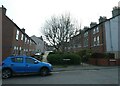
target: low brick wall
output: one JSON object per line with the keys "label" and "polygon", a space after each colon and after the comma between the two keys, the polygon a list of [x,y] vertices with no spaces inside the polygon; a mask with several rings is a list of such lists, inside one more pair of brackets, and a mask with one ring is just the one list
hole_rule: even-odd
{"label": "low brick wall", "polygon": [[89,64],[103,66],[118,66],[116,65],[120,66],[120,59],[112,59],[98,58],[99,59],[94,58],[90,58],[88,62]]}
{"label": "low brick wall", "polygon": [[104,66],[108,66],[109,64],[109,59],[100,58],[98,59],[97,60],[97,65]]}
{"label": "low brick wall", "polygon": [[90,58],[88,62],[88,63],[93,65],[97,65],[97,59],[93,58]]}
{"label": "low brick wall", "polygon": [[120,59],[117,59],[116,62],[117,65],[120,66]]}

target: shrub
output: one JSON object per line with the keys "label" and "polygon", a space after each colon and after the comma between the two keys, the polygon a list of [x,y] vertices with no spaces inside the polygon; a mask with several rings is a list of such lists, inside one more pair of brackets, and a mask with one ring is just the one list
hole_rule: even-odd
{"label": "shrub", "polygon": [[114,58],[114,54],[112,53],[93,53],[91,56],[91,58],[105,58],[109,59]]}
{"label": "shrub", "polygon": [[91,56],[91,58],[104,58],[104,53],[93,53]]}
{"label": "shrub", "polygon": [[62,64],[62,58],[60,54],[52,54],[48,55],[48,58],[47,59],[49,63],[59,65],[57,64]]}
{"label": "shrub", "polygon": [[114,59],[115,57],[114,53],[105,53],[105,57],[104,55],[105,58]]}
{"label": "shrub", "polygon": [[58,65],[62,65],[66,64],[69,65],[73,65],[80,64],[81,60],[80,62],[80,58],[79,55],[72,53],[63,53],[65,54],[61,53],[63,54],[52,54],[48,55],[48,61],[52,64]]}
{"label": "shrub", "polygon": [[87,62],[88,60],[91,56],[92,51],[88,49],[84,49],[86,50],[81,50],[76,53],[80,56],[82,62]]}
{"label": "shrub", "polygon": [[71,59],[67,61],[64,61],[64,63],[69,64],[74,64],[72,65],[79,64],[81,63],[79,55],[72,53],[64,53],[66,54],[62,54],[63,59]]}

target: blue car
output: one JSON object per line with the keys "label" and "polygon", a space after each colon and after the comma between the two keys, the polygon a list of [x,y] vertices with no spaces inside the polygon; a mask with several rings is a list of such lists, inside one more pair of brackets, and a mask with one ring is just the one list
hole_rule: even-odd
{"label": "blue car", "polygon": [[9,78],[13,76],[15,74],[23,74],[34,73],[38,73],[42,76],[44,76],[50,74],[50,73],[52,70],[52,65],[50,63],[42,62],[32,57],[28,56],[9,56],[11,57],[7,57],[2,63],[2,78],[5,78],[3,79],[8,78]]}

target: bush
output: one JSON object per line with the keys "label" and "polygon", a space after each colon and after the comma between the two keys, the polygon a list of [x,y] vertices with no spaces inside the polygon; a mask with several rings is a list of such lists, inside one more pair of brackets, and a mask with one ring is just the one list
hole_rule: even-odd
{"label": "bush", "polygon": [[114,58],[114,54],[112,53],[93,53],[91,56],[91,58],[104,58],[109,59]]}
{"label": "bush", "polygon": [[104,53],[93,53],[91,56],[91,58],[104,58]]}
{"label": "bush", "polygon": [[84,49],[86,50],[81,50],[76,53],[80,56],[82,62],[87,62],[88,60],[91,56],[92,51],[88,49]]}
{"label": "bush", "polygon": [[48,55],[48,60],[51,64],[60,65],[73,65],[80,64],[81,63],[79,55],[77,55],[73,53],[63,53],[65,54],[61,53],[63,54],[52,54]]}
{"label": "bush", "polygon": [[72,65],[80,64],[81,63],[79,55],[72,53],[64,53],[66,54],[62,54],[63,59],[71,59],[67,61],[64,61],[64,64],[74,64]]}
{"label": "bush", "polygon": [[105,57],[104,55],[105,58],[114,59],[115,57],[114,53],[105,53]]}
{"label": "bush", "polygon": [[62,56],[59,54],[52,54],[48,55],[48,58],[47,59],[49,63],[59,65],[57,64],[62,64]]}

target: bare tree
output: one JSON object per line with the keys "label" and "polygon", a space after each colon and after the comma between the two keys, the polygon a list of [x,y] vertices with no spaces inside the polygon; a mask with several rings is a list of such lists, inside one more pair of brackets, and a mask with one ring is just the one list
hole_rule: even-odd
{"label": "bare tree", "polygon": [[48,21],[46,21],[45,25],[43,29],[44,29],[44,34],[46,38],[50,43],[53,47],[54,45],[54,48],[58,51],[64,51],[65,47],[66,47],[66,43],[70,41],[68,40],[72,39],[70,38],[77,34],[78,30],[79,29],[75,26],[74,22],[73,24],[70,16],[71,15],[64,15],[66,16],[62,15],[59,17],[54,17],[56,16],[50,17],[52,18]]}

